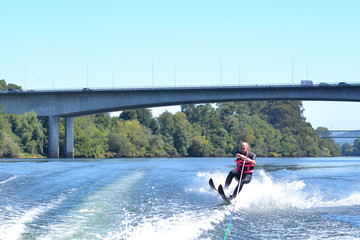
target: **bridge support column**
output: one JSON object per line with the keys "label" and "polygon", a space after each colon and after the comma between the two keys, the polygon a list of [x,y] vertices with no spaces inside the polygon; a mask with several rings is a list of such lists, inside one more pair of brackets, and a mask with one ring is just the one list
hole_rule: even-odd
{"label": "bridge support column", "polygon": [[74,117],[65,117],[65,157],[68,158],[74,158]]}
{"label": "bridge support column", "polygon": [[49,116],[49,158],[59,158],[59,117],[57,116]]}

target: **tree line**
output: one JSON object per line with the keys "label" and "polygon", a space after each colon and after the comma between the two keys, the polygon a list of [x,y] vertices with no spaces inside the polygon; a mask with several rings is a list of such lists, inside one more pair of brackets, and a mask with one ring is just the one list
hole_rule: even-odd
{"label": "tree line", "polygon": [[[139,109],[122,111],[119,116],[112,116],[107,113],[76,117],[74,121],[74,141],[75,157],[83,158],[136,157],[217,157],[233,156],[237,152],[242,141],[248,142],[255,153],[261,157],[301,157],[340,156],[342,149],[331,139],[322,139],[317,136],[316,132],[303,116],[303,107],[301,101],[249,101],[211,104],[181,105],[181,111],[174,114],[166,111],[157,117],[153,116],[150,109]],[[33,111],[22,115],[6,114],[0,111],[0,157],[6,158],[29,157],[45,157],[48,151],[48,118],[38,118]],[[61,118],[59,130],[60,153],[63,157],[65,131],[64,120]],[[360,139],[359,144],[352,146],[352,153],[360,152]],[[7,86],[0,80],[0,89]]]}
{"label": "tree line", "polygon": [[346,143],[341,146],[341,151],[344,156],[360,156],[360,139],[355,139],[353,145]]}

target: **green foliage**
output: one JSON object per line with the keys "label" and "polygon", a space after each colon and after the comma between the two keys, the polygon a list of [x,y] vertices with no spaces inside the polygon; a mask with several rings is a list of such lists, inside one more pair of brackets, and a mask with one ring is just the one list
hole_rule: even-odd
{"label": "green foliage", "polygon": [[360,156],[360,139],[356,139],[354,142],[353,147],[353,155]]}
{"label": "green foliage", "polygon": [[264,109],[266,113],[268,123],[272,125],[277,129],[282,129],[291,126],[293,131],[296,132],[301,128],[301,124],[304,123],[303,109],[301,101],[268,101],[267,105]]}
{"label": "green foliage", "polygon": [[341,150],[342,155],[347,156],[351,156],[354,151],[354,150],[353,146],[348,143],[344,143],[346,144],[342,145]]}
{"label": "green foliage", "polygon": [[8,89],[19,89],[17,90],[22,91],[22,87],[15,84],[9,83],[10,84],[6,84],[6,82],[3,78],[1,81],[0,79],[0,90],[3,91],[7,90]]}
{"label": "green foliage", "polygon": [[348,144],[350,143],[345,143],[341,148],[341,154],[345,156],[360,156],[360,139],[356,139],[353,144],[353,145]]}
{"label": "green foliage", "polygon": [[89,158],[105,158],[105,151],[108,149],[107,144],[107,137],[103,134],[100,131],[96,126],[95,121],[95,116],[93,115],[91,116],[87,116],[75,118],[74,125],[74,138],[75,152],[75,156]]}
{"label": "green foliage", "polygon": [[164,148],[165,152],[171,156],[174,156],[178,154],[174,145],[174,141],[173,137],[175,132],[175,125],[173,116],[170,112],[166,111],[165,112],[161,114],[158,118],[160,129],[160,135],[162,136],[164,144]]}
{"label": "green foliage", "polygon": [[114,153],[113,156],[120,157],[129,157],[131,152],[132,146],[129,140],[124,136],[120,134],[111,133],[110,132],[108,137],[109,139],[109,151],[113,152]]}
{"label": "green foliage", "polygon": [[19,145],[19,138],[12,132],[11,125],[8,118],[8,115],[2,113],[2,109],[0,106],[0,158],[17,158],[21,156],[22,154],[21,149]]}
{"label": "green foliage", "polygon": [[95,125],[101,132],[108,132],[110,130],[111,124],[111,117],[109,113],[103,113],[99,114],[96,114],[94,119]]}
{"label": "green foliage", "polygon": [[3,143],[1,148],[0,149],[0,157],[3,158],[19,158],[21,155],[21,150],[19,146],[8,133],[5,132],[3,135]]}
{"label": "green foliage", "polygon": [[212,152],[216,153],[216,147],[219,146],[225,151],[225,155],[234,154],[239,148],[239,144],[243,141],[249,142],[253,151],[259,156],[286,156],[290,157],[311,156],[339,156],[341,151],[332,139],[320,139],[310,124],[305,122],[302,105],[301,101],[254,101],[252,102],[222,103],[217,105],[217,109],[211,109],[211,105],[207,104],[203,105],[188,105],[182,106],[182,111],[187,114],[189,121],[192,125],[195,131],[198,131],[208,139],[213,147]]}
{"label": "green foliage", "polygon": [[269,152],[268,157],[278,157],[278,154],[273,152]]}
{"label": "green foliage", "polygon": [[210,104],[190,105],[181,106],[182,111],[174,114],[166,111],[156,118],[152,117],[150,110],[144,109],[131,110],[122,112],[118,118],[112,118],[107,114],[99,114],[91,116],[77,118],[75,125],[75,157],[127,157],[186,156],[197,157],[232,156],[237,152],[242,141],[246,141],[251,145],[251,149],[259,156],[269,157],[334,156],[340,156],[340,149],[332,139],[320,139],[310,124],[304,121],[302,104],[298,101],[285,101],[263,102],[220,103],[214,107]]}
{"label": "green foliage", "polygon": [[19,137],[20,140],[19,145],[24,152],[34,155],[37,154],[44,154],[44,134],[42,124],[38,119],[35,113],[32,111],[21,115],[9,115],[9,120],[12,127],[12,132]]}
{"label": "green foliage", "polygon": [[334,139],[320,139],[319,144],[319,148],[320,148],[322,152],[321,152],[320,156],[335,156],[333,157],[341,156],[341,151],[339,146],[335,143]]}
{"label": "green foliage", "polygon": [[0,79],[0,89],[1,91],[5,91],[7,89],[6,86],[6,81],[2,79],[1,81]]}

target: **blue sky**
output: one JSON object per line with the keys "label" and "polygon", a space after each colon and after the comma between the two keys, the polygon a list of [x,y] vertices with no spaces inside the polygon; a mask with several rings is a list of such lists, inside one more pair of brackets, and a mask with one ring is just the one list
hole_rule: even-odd
{"label": "blue sky", "polygon": [[[1,31],[0,46],[0,79],[23,86],[26,89],[130,87],[143,86],[175,86],[253,84],[284,84],[297,83],[306,78],[319,82],[337,83],[341,81],[360,83],[360,16],[360,1],[354,0],[335,1],[329,0],[313,0],[291,1],[287,0],[223,1],[124,1],[116,0],[93,1],[89,0],[63,1],[20,1],[1,0],[0,27]],[[313,127],[322,126],[332,129],[360,129],[360,118],[359,103],[315,102],[304,102],[306,119],[312,123]],[[180,109],[176,107],[169,110],[174,111]],[[159,110],[153,110],[154,114],[158,114]]]}

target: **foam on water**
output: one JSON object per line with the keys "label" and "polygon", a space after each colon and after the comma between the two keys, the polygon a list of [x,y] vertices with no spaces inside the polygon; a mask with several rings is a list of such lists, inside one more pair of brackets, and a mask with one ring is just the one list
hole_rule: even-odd
{"label": "foam on water", "polygon": [[8,220],[2,220],[0,227],[0,239],[12,240],[19,239],[26,229],[28,224],[32,222],[36,219],[41,215],[55,208],[59,204],[64,201],[67,197],[64,193],[60,197],[47,204],[41,205],[24,211],[16,210],[11,207],[7,206],[8,210],[13,213],[14,216]]}
{"label": "foam on water", "polygon": [[[221,222],[228,218],[230,211],[224,211],[224,207],[230,209],[230,206],[224,206],[217,209],[204,209],[185,210],[181,204],[171,199],[166,200],[155,198],[145,203],[145,206],[138,205],[135,210],[128,202],[128,197],[136,186],[133,185],[141,181],[146,175],[144,172],[138,171],[131,175],[122,177],[87,197],[73,209],[59,220],[59,223],[48,226],[49,232],[39,239],[52,239],[57,237],[63,239],[84,239],[84,238],[97,239],[198,239],[202,233],[213,229]],[[143,208],[153,208],[151,214],[145,214],[138,209]],[[163,203],[166,204],[165,209],[175,213],[161,212]],[[154,186],[149,186],[153,192],[157,190]],[[212,239],[207,237],[202,239]],[[207,192],[202,194],[208,194],[208,190]]]}
{"label": "foam on water", "polygon": [[[242,208],[248,208],[252,207],[261,210],[287,209],[292,208],[306,209],[324,207],[339,207],[359,205],[360,201],[360,193],[355,192],[348,196],[337,199],[329,200],[323,200],[326,193],[321,193],[315,189],[309,190],[303,180],[291,179],[283,179],[275,180],[263,170],[260,170],[258,175],[252,179],[251,183],[245,184],[241,192],[236,199],[237,203],[237,209]],[[215,184],[224,184],[227,175],[218,172],[214,173],[206,173],[202,172],[197,174],[199,178],[209,179],[211,176],[214,180]],[[233,190],[238,182],[234,180],[228,190],[225,191],[227,195],[231,195]],[[204,190],[201,186],[198,191],[203,192]]]}
{"label": "foam on water", "polygon": [[0,182],[0,184],[4,184],[13,180],[19,177],[21,175],[15,175],[13,176],[12,176],[7,179]]}
{"label": "foam on water", "polygon": [[65,215],[61,216],[58,222],[49,226],[49,232],[45,235],[42,236],[38,239],[52,239],[56,238],[67,239],[103,239],[107,234],[107,229],[113,227],[121,230],[121,226],[117,225],[118,217],[125,212],[126,208],[124,207],[127,203],[132,186],[142,179],[146,175],[142,170],[129,175],[125,176],[118,179],[112,183],[96,191],[92,194],[84,198],[76,207],[72,209]]}
{"label": "foam on water", "polygon": [[[224,211],[218,210],[214,210],[210,211],[188,211],[167,217],[160,216],[156,215],[150,218],[143,218],[136,226],[130,225],[123,231],[110,233],[105,239],[132,239],[130,240],[144,239],[199,239],[199,236],[205,231],[212,230],[219,222],[223,221],[225,215]],[[209,237],[204,239],[210,239]]]}
{"label": "foam on water", "polygon": [[[283,211],[284,214],[295,209],[308,209],[321,207],[344,206],[349,206],[358,204],[360,198],[359,194],[354,194],[348,197],[332,201],[324,201],[322,195],[315,191],[309,192],[304,181],[295,179],[281,179],[276,181],[264,171],[259,171],[259,173],[248,186],[244,186],[243,190],[237,199],[237,203],[235,211],[242,211],[246,210],[251,211],[264,212],[266,216],[274,211]],[[221,225],[225,229],[232,210],[233,205],[220,205],[215,209],[206,209],[187,211],[170,216],[156,215],[148,218],[144,218],[135,223],[128,214],[126,228],[121,231],[109,233],[104,239],[209,239],[212,237],[203,237],[203,233],[213,230],[217,226]],[[186,191],[209,195],[212,198],[218,198],[219,204],[223,201],[215,192],[210,189],[207,182],[210,177],[214,179],[215,184],[223,184],[227,175],[219,172],[198,172],[198,173],[193,185],[184,186]],[[238,182],[234,180],[226,194],[230,194]],[[181,206],[169,205],[169,208],[181,209]]]}

